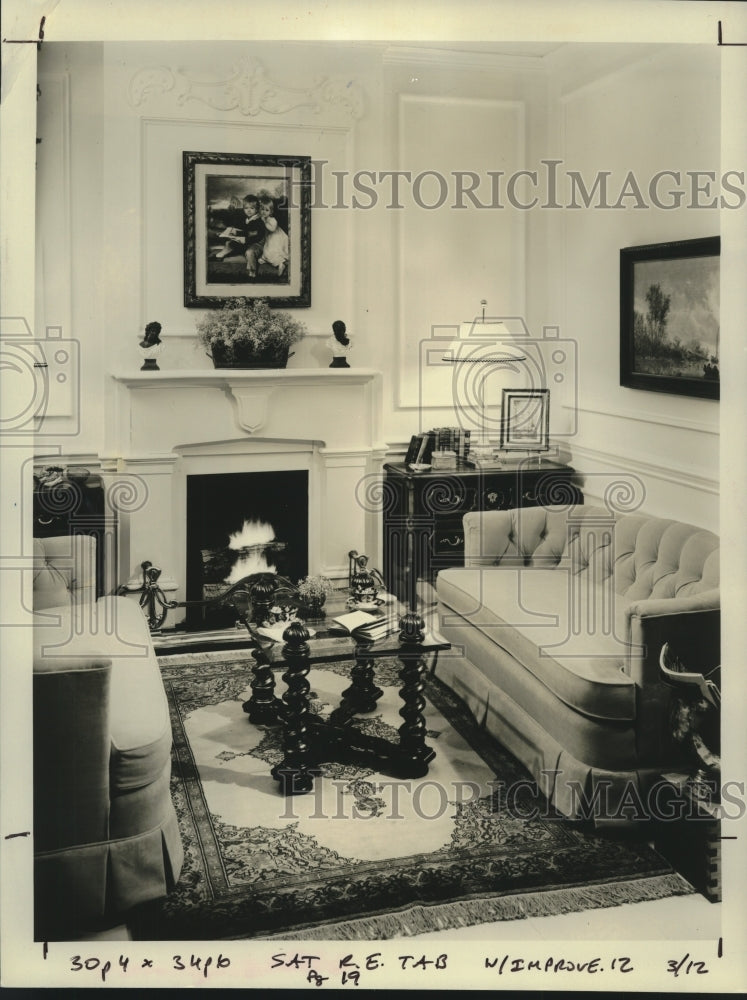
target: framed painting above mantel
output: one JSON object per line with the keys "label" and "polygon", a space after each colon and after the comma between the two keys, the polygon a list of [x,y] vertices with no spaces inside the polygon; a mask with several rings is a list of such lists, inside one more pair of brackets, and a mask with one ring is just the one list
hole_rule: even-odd
{"label": "framed painting above mantel", "polygon": [[625,387],[718,400],[720,394],[719,371],[719,287],[720,237],[711,237],[626,248],[620,250],[620,384]]}
{"label": "framed painting above mantel", "polygon": [[219,308],[231,297],[266,298],[271,306],[287,308],[311,306],[311,217],[310,204],[311,160],[308,156],[236,154],[183,151],[184,301],[186,307]]}

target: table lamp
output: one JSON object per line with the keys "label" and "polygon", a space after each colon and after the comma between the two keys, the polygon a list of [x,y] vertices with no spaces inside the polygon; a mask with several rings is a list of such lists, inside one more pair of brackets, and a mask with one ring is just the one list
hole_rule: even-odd
{"label": "table lamp", "polygon": [[[442,360],[455,366],[453,379],[454,403],[464,423],[473,424],[469,456],[478,461],[492,460],[493,450],[488,431],[490,420],[486,390],[488,379],[496,401],[500,403],[503,387],[524,387],[527,379],[526,364],[529,360],[526,347],[520,339],[516,339],[503,321],[485,317],[486,300],[481,300],[482,316],[459,324],[459,338],[449,344],[443,355]],[[500,416],[495,423],[500,429]]]}

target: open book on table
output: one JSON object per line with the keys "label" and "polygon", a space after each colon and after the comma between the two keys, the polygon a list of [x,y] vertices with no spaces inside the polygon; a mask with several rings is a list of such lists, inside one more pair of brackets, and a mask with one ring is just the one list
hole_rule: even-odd
{"label": "open book on table", "polygon": [[334,619],[331,624],[355,638],[359,638],[370,641],[375,641],[397,631],[399,627],[397,615],[389,614],[377,615],[357,610],[340,616]]}

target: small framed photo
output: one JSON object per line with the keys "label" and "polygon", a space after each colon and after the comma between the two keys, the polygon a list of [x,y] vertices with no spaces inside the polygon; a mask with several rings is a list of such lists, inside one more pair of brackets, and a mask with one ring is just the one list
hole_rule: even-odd
{"label": "small framed photo", "polygon": [[706,237],[697,239],[626,248],[620,250],[620,384],[625,387],[719,400],[719,297],[720,237]]}
{"label": "small framed photo", "polygon": [[506,450],[549,451],[549,389],[508,389],[504,388],[502,394],[500,448]]}
{"label": "small framed photo", "polygon": [[184,301],[186,307],[219,308],[231,297],[266,298],[271,305],[281,307],[308,307],[311,303],[311,218],[310,205],[311,159],[306,156],[292,156],[214,153],[185,151],[183,155],[184,245]]}

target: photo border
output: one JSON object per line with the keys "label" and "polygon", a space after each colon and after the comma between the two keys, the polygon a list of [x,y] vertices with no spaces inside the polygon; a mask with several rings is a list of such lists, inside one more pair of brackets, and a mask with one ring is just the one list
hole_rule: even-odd
{"label": "photo border", "polygon": [[[519,389],[503,388],[500,431],[500,449],[507,451],[549,451],[549,402],[550,398],[549,389]],[[529,441],[525,439],[513,440],[515,429],[512,424],[510,405],[513,399],[540,400],[542,409],[540,424],[541,428],[539,436]]]}
{"label": "photo border", "polygon": [[716,236],[624,248],[620,250],[620,383],[623,387],[716,400],[720,399],[720,383],[718,379],[694,378],[674,376],[662,376],[634,371],[634,306],[635,288],[634,269],[636,263],[652,261],[667,261],[694,258],[720,257],[720,237]]}
{"label": "photo border", "polygon": [[[289,308],[311,306],[311,218],[310,199],[311,177],[311,158],[307,156],[256,154],[239,154],[184,151],[182,155],[183,169],[184,290],[184,305],[188,308],[222,308],[230,298],[266,298],[271,306]],[[211,294],[204,294],[198,287],[198,254],[205,258],[206,250],[197,214],[197,167],[257,167],[284,168],[289,171],[291,197],[290,212],[299,212],[299,236],[300,266],[294,278],[298,291],[287,295],[287,287],[283,287],[278,294],[273,293],[273,284],[251,282],[221,285],[214,283],[209,287]],[[294,277],[293,266],[290,274]]]}

